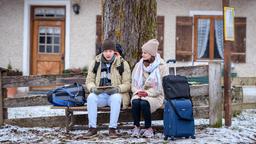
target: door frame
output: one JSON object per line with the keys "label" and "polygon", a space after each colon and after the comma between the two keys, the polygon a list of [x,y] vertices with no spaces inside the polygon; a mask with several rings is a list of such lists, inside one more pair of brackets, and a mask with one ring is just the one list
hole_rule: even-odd
{"label": "door frame", "polygon": [[31,44],[32,36],[31,27],[32,23],[31,18],[31,10],[32,6],[64,6],[66,10],[65,23],[65,46],[64,50],[65,52],[64,69],[66,69],[70,67],[70,13],[71,9],[70,8],[71,2],[68,0],[24,0],[24,14],[23,33],[23,63],[22,67],[23,75],[30,75],[31,70]]}

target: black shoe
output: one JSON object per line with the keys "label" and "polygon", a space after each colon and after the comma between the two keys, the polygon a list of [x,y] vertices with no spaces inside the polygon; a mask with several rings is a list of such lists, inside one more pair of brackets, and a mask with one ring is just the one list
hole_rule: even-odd
{"label": "black shoe", "polygon": [[118,136],[116,132],[116,129],[114,128],[109,128],[109,137],[112,138],[117,138]]}
{"label": "black shoe", "polygon": [[84,137],[85,139],[89,139],[97,136],[98,135],[97,132],[97,128],[89,128],[88,132],[86,133]]}

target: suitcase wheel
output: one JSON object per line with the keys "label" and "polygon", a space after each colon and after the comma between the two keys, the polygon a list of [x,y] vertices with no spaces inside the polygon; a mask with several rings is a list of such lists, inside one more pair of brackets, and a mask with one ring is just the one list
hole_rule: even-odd
{"label": "suitcase wheel", "polygon": [[168,140],[168,136],[166,136],[165,135],[164,140]]}
{"label": "suitcase wheel", "polygon": [[171,136],[171,140],[174,141],[174,136]]}
{"label": "suitcase wheel", "polygon": [[195,136],[191,136],[192,140],[193,139],[197,138]]}

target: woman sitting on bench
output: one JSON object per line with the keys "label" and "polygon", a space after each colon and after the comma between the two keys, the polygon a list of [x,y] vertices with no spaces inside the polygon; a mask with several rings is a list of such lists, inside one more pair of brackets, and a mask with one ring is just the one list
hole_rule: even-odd
{"label": "woman sitting on bench", "polygon": [[[142,46],[142,57],[140,61],[136,64],[132,74],[132,88],[133,96],[131,101],[132,107],[132,114],[134,121],[134,127],[132,137],[140,137],[140,133],[144,137],[150,138],[154,136],[153,131],[151,127],[151,114],[163,105],[164,95],[163,97],[162,81],[162,77],[168,74],[167,66],[164,61],[157,52],[158,47],[160,43],[155,39],[151,39]],[[145,129],[141,131],[140,124],[140,117],[141,111],[143,115],[145,120]]]}

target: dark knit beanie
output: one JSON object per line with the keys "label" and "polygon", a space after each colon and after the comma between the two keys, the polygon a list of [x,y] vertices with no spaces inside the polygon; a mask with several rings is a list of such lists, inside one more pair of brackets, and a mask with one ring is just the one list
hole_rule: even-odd
{"label": "dark knit beanie", "polygon": [[116,51],[116,47],[114,42],[113,41],[109,39],[105,39],[102,45],[102,51],[107,50],[112,50]]}

